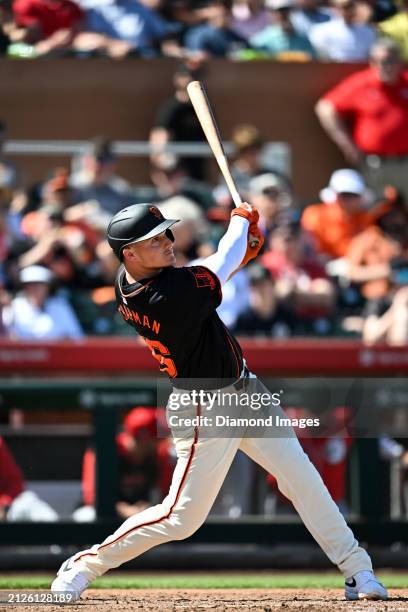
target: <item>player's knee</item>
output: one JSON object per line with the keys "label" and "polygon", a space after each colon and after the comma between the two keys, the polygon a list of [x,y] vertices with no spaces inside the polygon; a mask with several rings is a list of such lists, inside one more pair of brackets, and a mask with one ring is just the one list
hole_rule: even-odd
{"label": "player's knee", "polygon": [[188,538],[195,533],[204,522],[205,518],[199,517],[177,517],[176,515],[173,525],[173,531],[172,535],[174,540],[182,540]]}

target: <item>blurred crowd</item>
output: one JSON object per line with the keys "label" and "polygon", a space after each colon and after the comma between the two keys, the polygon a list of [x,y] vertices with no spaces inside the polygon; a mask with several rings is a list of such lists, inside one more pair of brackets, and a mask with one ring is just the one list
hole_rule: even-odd
{"label": "blurred crowd", "polygon": [[[398,47],[389,39],[381,39],[372,46],[370,66],[349,76],[317,101],[316,112],[325,130],[343,152],[349,166],[336,170],[311,203],[293,188],[290,177],[272,165],[263,154],[265,141],[255,124],[236,125],[230,137],[234,147],[231,169],[242,197],[258,208],[265,245],[255,264],[238,272],[224,288],[219,314],[225,323],[239,335],[285,338],[292,336],[355,336],[370,344],[380,342],[403,346],[408,340],[408,77],[404,71]],[[79,155],[75,155],[70,166],[53,168],[41,183],[28,186],[23,182],[24,168],[15,166],[3,152],[8,126],[0,124],[0,334],[13,338],[32,339],[80,338],[84,335],[121,335],[129,333],[117,313],[113,286],[118,264],[104,237],[110,217],[130,202],[155,202],[165,216],[182,220],[174,226],[177,266],[201,259],[213,253],[228,224],[233,204],[222,178],[210,181],[205,157],[177,157],[165,146],[172,142],[203,141],[203,135],[187,96],[186,85],[198,75],[183,64],[174,75],[174,95],[159,108],[150,135],[150,184],[132,185],[119,175],[114,143],[99,136]]]}
{"label": "blurred crowd", "polygon": [[408,45],[406,33],[408,25],[408,0],[126,0],[125,0],[0,0],[0,52],[10,57],[33,58],[47,56],[105,57],[120,58],[128,56],[194,58],[225,57],[241,60],[268,58],[303,61],[318,60],[359,62],[367,60],[370,47],[378,36],[386,34],[398,44],[404,58],[408,59]]}

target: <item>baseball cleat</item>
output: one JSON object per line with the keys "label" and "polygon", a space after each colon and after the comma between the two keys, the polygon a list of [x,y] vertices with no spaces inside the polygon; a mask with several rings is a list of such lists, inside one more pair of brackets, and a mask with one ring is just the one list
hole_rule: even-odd
{"label": "baseball cleat", "polygon": [[72,593],[72,598],[70,603],[77,601],[81,596],[82,592],[87,588],[91,580],[81,573],[73,561],[73,557],[71,557],[64,562],[58,572],[56,577],[52,583],[51,588],[51,592]]}
{"label": "baseball cleat", "polygon": [[345,598],[350,601],[359,600],[388,600],[388,594],[386,589],[376,578],[372,571],[361,571],[345,581]]}

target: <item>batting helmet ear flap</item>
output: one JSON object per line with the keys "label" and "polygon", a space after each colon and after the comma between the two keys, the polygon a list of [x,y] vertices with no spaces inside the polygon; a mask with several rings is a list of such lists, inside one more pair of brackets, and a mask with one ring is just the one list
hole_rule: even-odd
{"label": "batting helmet ear flap", "polygon": [[174,243],[175,240],[173,232],[169,229],[166,229],[165,233],[167,238],[168,238]]}

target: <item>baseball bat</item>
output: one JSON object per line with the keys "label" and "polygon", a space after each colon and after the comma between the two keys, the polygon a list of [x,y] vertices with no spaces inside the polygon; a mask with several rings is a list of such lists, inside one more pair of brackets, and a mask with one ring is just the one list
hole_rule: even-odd
{"label": "baseball bat", "polygon": [[218,128],[210,103],[203,85],[200,81],[191,81],[187,87],[187,91],[196,114],[205,135],[227,185],[236,208],[243,204],[230,171],[227,159]]}
{"label": "baseball bat", "polygon": [[[220,169],[228,188],[235,206],[238,207],[242,204],[242,200],[239,194],[229,168],[227,157],[222,142],[218,127],[209,101],[203,84],[199,81],[193,81],[188,84],[187,89],[188,94],[204,133]],[[252,247],[259,243],[255,237],[251,242]]]}

